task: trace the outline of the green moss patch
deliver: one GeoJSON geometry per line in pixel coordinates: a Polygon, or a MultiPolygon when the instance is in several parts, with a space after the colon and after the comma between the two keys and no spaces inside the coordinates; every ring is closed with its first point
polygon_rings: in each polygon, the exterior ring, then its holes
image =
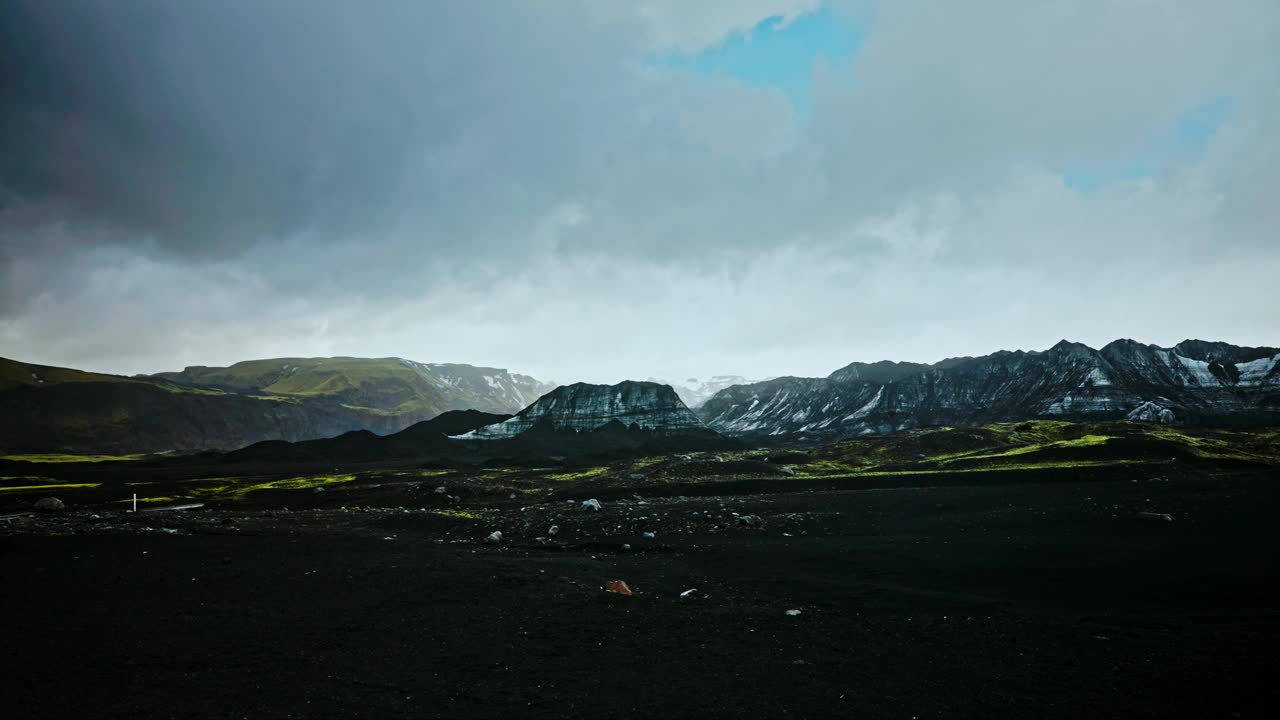
{"type": "Polygon", "coordinates": [[[350,482],[357,477],[352,474],[328,475],[302,476],[265,482],[247,483],[237,478],[216,478],[202,481],[207,482],[219,481],[223,484],[193,489],[190,495],[211,500],[241,500],[250,493],[265,490],[307,490],[325,486],[350,482]]]}

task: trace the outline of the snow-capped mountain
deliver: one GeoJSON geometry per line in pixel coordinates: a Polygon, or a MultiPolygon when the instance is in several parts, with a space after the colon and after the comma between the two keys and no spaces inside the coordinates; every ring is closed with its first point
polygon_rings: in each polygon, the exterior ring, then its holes
{"type": "Polygon", "coordinates": [[[505,369],[472,366],[466,364],[444,363],[420,363],[410,360],[400,359],[401,363],[416,370],[427,380],[449,395],[466,399],[468,407],[490,412],[514,412],[527,406],[557,385],[553,383],[542,382],[530,376],[511,372],[505,369]]]}
{"type": "Polygon", "coordinates": [[[688,378],[679,383],[650,378],[649,382],[670,385],[685,404],[690,408],[697,408],[721,390],[736,385],[750,384],[751,381],[744,377],[736,375],[717,375],[708,379],[688,378]]]}
{"type": "Polygon", "coordinates": [[[617,422],[629,428],[639,428],[667,433],[706,428],[700,419],[689,410],[670,386],[649,382],[625,381],[615,385],[597,385],[580,383],[556,388],[508,420],[457,436],[461,439],[504,439],[514,437],[540,424],[558,430],[592,431],[612,422],[617,422]]]}
{"type": "Polygon", "coordinates": [[[726,388],[701,406],[698,413],[711,428],[728,435],[803,435],[836,437],[885,432],[925,425],[1041,418],[1082,419],[1125,418],[1166,423],[1280,421],[1280,349],[1239,347],[1223,343],[1188,340],[1168,349],[1120,339],[1098,350],[1064,340],[1044,352],[1002,351],[984,357],[950,359],[931,365],[907,363],[854,363],[823,378],[779,378],[765,382],[726,388]]]}

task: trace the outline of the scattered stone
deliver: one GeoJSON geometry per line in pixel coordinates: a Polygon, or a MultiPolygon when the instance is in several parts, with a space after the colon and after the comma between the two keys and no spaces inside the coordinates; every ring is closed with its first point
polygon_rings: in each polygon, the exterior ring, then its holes
{"type": "Polygon", "coordinates": [[[596,499],[592,498],[583,502],[580,507],[580,510],[585,511],[587,510],[598,511],[602,510],[602,504],[596,499]]]}
{"type": "Polygon", "coordinates": [[[758,515],[744,515],[737,518],[739,524],[744,526],[753,527],[761,525],[763,521],[758,515]]]}
{"type": "Polygon", "coordinates": [[[643,537],[647,539],[652,539],[656,538],[656,534],[653,532],[649,531],[643,533],[643,537]]]}
{"type": "Polygon", "coordinates": [[[614,593],[625,596],[632,596],[633,592],[623,580],[614,580],[609,582],[608,582],[605,588],[607,592],[614,593]]]}
{"type": "Polygon", "coordinates": [[[45,512],[57,512],[65,509],[65,504],[59,499],[55,497],[47,497],[39,500],[34,503],[33,508],[38,511],[45,512]]]}
{"type": "Polygon", "coordinates": [[[637,481],[645,479],[645,475],[641,473],[633,473],[629,475],[629,479],[633,481],[637,481]]]}
{"type": "Polygon", "coordinates": [[[690,588],[680,593],[679,597],[683,598],[688,596],[695,592],[697,588],[690,588]]]}
{"type": "Polygon", "coordinates": [[[434,494],[442,495],[447,494],[447,486],[439,486],[434,489],[434,494]]]}
{"type": "Polygon", "coordinates": [[[499,531],[494,531],[485,538],[485,542],[492,544],[500,543],[503,539],[503,534],[499,531]]]}
{"type": "Polygon", "coordinates": [[[784,474],[790,476],[794,476],[796,471],[792,466],[784,466],[779,469],[784,474]]]}
{"type": "Polygon", "coordinates": [[[322,486],[317,486],[312,490],[313,494],[317,494],[326,492],[326,488],[322,486]]]}
{"type": "Polygon", "coordinates": [[[514,500],[515,498],[516,500],[516,495],[515,493],[511,493],[508,499],[514,500]]]}
{"type": "Polygon", "coordinates": [[[1174,517],[1168,513],[1146,512],[1139,512],[1138,517],[1147,519],[1160,520],[1168,522],[1174,522],[1174,517]]]}
{"type": "Polygon", "coordinates": [[[553,525],[548,529],[547,534],[549,537],[553,537],[557,535],[559,531],[558,525],[553,525]]]}
{"type": "Polygon", "coordinates": [[[801,610],[797,609],[790,609],[785,611],[785,615],[795,617],[793,616],[798,616],[801,614],[801,610]]]}
{"type": "Polygon", "coordinates": [[[633,547],[629,544],[625,544],[625,542],[621,547],[622,552],[623,551],[630,551],[633,547]]]}

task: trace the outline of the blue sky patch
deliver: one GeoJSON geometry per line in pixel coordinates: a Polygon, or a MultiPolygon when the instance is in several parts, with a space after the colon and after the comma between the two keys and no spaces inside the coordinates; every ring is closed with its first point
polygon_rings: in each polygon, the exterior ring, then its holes
{"type": "Polygon", "coordinates": [[[732,77],[753,88],[779,88],[786,94],[799,117],[808,119],[813,107],[812,69],[820,57],[834,65],[845,65],[853,58],[864,37],[864,30],[841,21],[825,8],[797,17],[784,26],[782,17],[771,17],[760,22],[748,33],[734,34],[718,44],[694,54],[664,56],[655,59],[655,64],[700,74],[732,77]]]}
{"type": "Polygon", "coordinates": [[[1190,108],[1177,116],[1164,127],[1156,129],[1145,141],[1135,146],[1129,154],[1090,167],[1069,169],[1064,175],[1064,181],[1070,187],[1084,191],[1091,191],[1109,182],[1134,180],[1159,174],[1179,163],[1193,158],[1200,154],[1213,136],[1226,120],[1233,105],[1233,98],[1219,97],[1190,108]]]}

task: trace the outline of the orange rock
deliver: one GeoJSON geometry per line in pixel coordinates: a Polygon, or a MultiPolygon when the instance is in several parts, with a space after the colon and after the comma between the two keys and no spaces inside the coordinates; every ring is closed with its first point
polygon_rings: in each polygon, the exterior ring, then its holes
{"type": "Polygon", "coordinates": [[[626,596],[631,596],[633,593],[626,583],[621,580],[615,580],[607,583],[606,590],[609,592],[620,594],[626,596]]]}

